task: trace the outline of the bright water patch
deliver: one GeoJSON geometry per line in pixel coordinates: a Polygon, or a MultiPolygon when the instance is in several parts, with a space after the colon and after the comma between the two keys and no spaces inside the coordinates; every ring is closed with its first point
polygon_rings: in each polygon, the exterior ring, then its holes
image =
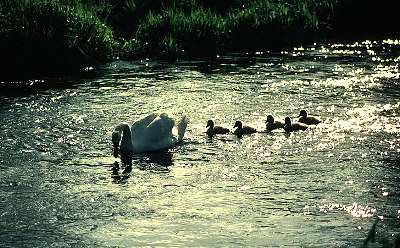
{"type": "Polygon", "coordinates": [[[398,56],[396,44],[386,41],[382,43],[368,42],[345,45],[318,45],[275,54],[260,54],[253,56],[238,54],[222,57],[214,61],[187,61],[172,63],[147,61],[115,62],[103,66],[96,77],[44,82],[49,87],[36,87],[40,82],[22,84],[27,90],[11,93],[22,86],[2,85],[6,92],[0,99],[0,193],[2,200],[0,204],[0,242],[4,247],[50,247],[54,246],[111,247],[158,246],[162,247],[279,246],[343,247],[360,245],[377,217],[378,242],[392,242],[399,230],[399,200],[400,102],[398,56]],[[178,116],[188,115],[189,123],[185,142],[176,148],[158,153],[137,154],[131,159],[132,169],[112,157],[111,133],[115,125],[122,121],[129,123],[152,111],[169,111],[178,116]],[[305,131],[287,135],[280,131],[248,135],[238,138],[233,135],[220,135],[210,138],[203,133],[208,118],[232,128],[237,119],[264,130],[266,115],[273,114],[278,120],[290,115],[294,120],[303,108],[325,120],[305,131]],[[120,166],[119,170],[112,169],[116,162],[120,166]]]}

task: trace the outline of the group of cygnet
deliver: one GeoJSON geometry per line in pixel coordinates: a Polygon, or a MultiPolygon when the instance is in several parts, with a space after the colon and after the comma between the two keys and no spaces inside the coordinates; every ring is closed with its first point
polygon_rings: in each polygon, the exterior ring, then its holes
{"type": "MultiPolygon", "coordinates": [[[[306,110],[301,110],[299,117],[298,122],[292,122],[291,117],[286,117],[284,122],[277,120],[276,121],[272,115],[267,115],[266,126],[266,131],[271,131],[277,129],[283,128],[286,132],[290,132],[300,130],[306,130],[308,127],[308,125],[315,125],[323,121],[319,118],[314,116],[309,116],[306,110]]],[[[208,120],[206,127],[207,128],[206,132],[208,135],[221,134],[227,134],[231,132],[230,129],[222,126],[216,125],[213,120],[208,120]]],[[[248,125],[243,125],[242,121],[236,121],[234,127],[233,133],[237,135],[250,134],[254,133],[259,132],[256,128],[248,125]]]]}

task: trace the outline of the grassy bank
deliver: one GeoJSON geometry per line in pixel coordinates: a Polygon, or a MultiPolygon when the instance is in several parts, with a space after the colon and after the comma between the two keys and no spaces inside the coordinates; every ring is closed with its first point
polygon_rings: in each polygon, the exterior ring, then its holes
{"type": "Polygon", "coordinates": [[[141,57],[169,58],[211,56],[231,51],[253,51],[271,49],[280,49],[310,42],[335,39],[342,40],[396,38],[400,37],[399,16],[395,12],[400,6],[400,1],[394,0],[268,0],[222,0],[218,1],[202,0],[26,0],[2,0],[0,4],[0,64],[2,77],[9,75],[39,75],[71,71],[105,61],[121,58],[127,59],[141,57]]]}

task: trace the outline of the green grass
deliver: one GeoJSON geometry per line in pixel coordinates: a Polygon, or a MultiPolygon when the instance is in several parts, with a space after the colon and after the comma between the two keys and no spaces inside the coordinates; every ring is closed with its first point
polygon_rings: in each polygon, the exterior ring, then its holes
{"type": "Polygon", "coordinates": [[[227,0],[214,1],[208,0],[28,0],[1,0],[0,5],[0,65],[1,69],[0,77],[20,75],[40,75],[72,71],[118,58],[127,59],[142,57],[167,58],[172,59],[184,57],[208,57],[233,51],[250,51],[280,49],[312,42],[328,40],[399,38],[400,15],[395,13],[400,7],[400,1],[396,0],[227,0]]]}
{"type": "Polygon", "coordinates": [[[17,0],[8,0],[2,4],[2,17],[0,21],[1,38],[0,42],[1,56],[0,60],[2,67],[7,69],[4,71],[19,73],[29,72],[33,71],[39,74],[56,70],[71,70],[77,67],[82,67],[93,62],[93,60],[104,61],[112,58],[113,51],[115,47],[112,30],[108,27],[100,20],[89,12],[84,11],[83,9],[66,6],[60,6],[53,3],[49,0],[34,1],[22,0],[17,2],[17,0]]]}
{"type": "Polygon", "coordinates": [[[20,75],[47,74],[57,73],[63,70],[67,72],[90,65],[97,62],[107,61],[116,58],[118,50],[123,48],[122,41],[116,39],[111,28],[109,27],[92,12],[85,9],[80,5],[62,5],[50,0],[7,0],[0,5],[0,38],[0,62],[3,72],[20,75]]]}
{"type": "Polygon", "coordinates": [[[228,28],[231,33],[231,38],[232,48],[236,50],[241,50],[246,49],[246,45],[253,50],[269,48],[278,49],[303,43],[308,42],[314,39],[319,30],[319,19],[317,15],[318,8],[312,1],[308,2],[304,1],[292,1],[292,4],[288,1],[284,3],[265,0],[255,2],[250,6],[242,10],[234,10],[229,13],[227,22],[228,28]]]}
{"type": "Polygon", "coordinates": [[[159,55],[163,57],[190,56],[201,56],[214,55],[221,50],[225,35],[224,28],[225,21],[218,14],[200,7],[189,12],[185,13],[182,9],[170,8],[164,10],[160,13],[156,13],[150,12],[140,24],[136,36],[140,43],[140,45],[145,53],[150,56],[155,56],[159,55]]]}
{"type": "Polygon", "coordinates": [[[327,23],[327,17],[318,16],[318,12],[332,11],[332,3],[318,4],[313,1],[307,1],[293,0],[292,3],[267,0],[250,1],[247,5],[239,5],[224,11],[217,11],[201,6],[195,6],[188,11],[175,6],[170,7],[157,13],[151,12],[145,17],[139,25],[136,37],[141,43],[141,47],[145,48],[146,54],[172,56],[170,55],[208,56],[229,51],[251,51],[259,49],[278,49],[311,41],[320,33],[322,25],[319,23],[327,23]]]}

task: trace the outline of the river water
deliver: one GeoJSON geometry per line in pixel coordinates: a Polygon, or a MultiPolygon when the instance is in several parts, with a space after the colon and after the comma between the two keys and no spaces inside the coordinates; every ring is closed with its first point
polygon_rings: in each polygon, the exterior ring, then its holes
{"type": "Polygon", "coordinates": [[[206,61],[157,62],[149,60],[125,62],[119,61],[103,65],[90,74],[80,78],[63,78],[1,83],[0,91],[0,247],[7,247],[260,247],[352,247],[361,245],[377,219],[375,246],[392,243],[400,230],[400,124],[399,41],[370,42],[316,45],[277,53],[233,54],[206,61]],[[183,144],[167,151],[137,154],[128,162],[112,157],[111,131],[121,121],[130,123],[153,111],[167,111],[177,116],[186,115],[190,120],[183,144]],[[289,116],[295,118],[302,108],[325,121],[304,131],[287,135],[281,131],[248,135],[239,138],[231,134],[208,137],[204,134],[207,119],[232,127],[237,119],[264,130],[266,115],[272,114],[279,119],[289,116]]]}

